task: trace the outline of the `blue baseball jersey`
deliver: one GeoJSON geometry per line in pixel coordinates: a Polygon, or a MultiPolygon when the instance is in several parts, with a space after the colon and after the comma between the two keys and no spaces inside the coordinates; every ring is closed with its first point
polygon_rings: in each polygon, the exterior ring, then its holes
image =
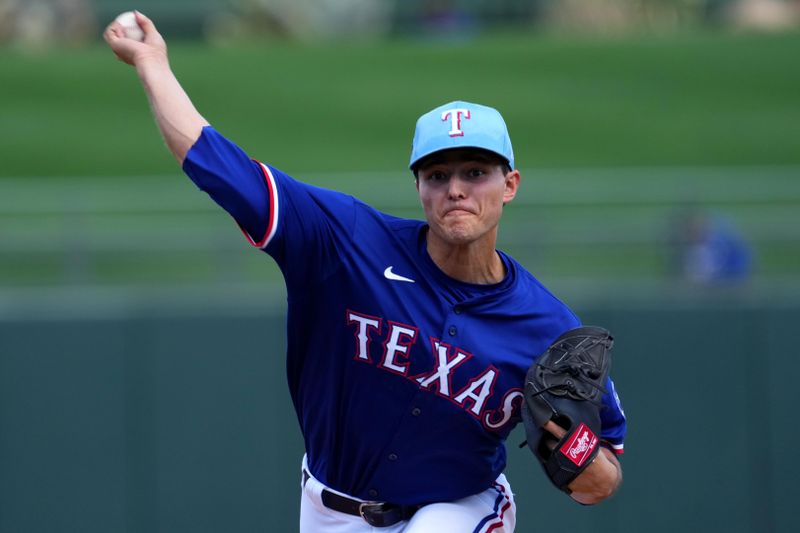
{"type": "MultiPolygon", "coordinates": [[[[452,279],[439,269],[426,252],[426,222],[394,217],[380,212],[351,196],[302,183],[272,167],[256,162],[210,127],[206,127],[184,161],[184,171],[236,219],[252,243],[273,257],[283,273],[287,289],[287,372],[289,388],[303,434],[310,472],[327,486],[359,498],[405,504],[420,504],[458,499],[487,489],[506,466],[505,440],[518,421],[524,378],[535,354],[542,353],[560,334],[581,324],[575,314],[511,257],[498,251],[508,274],[496,285],[475,285],[452,279]]],[[[626,422],[610,379],[602,416],[602,440],[621,453],[626,422]]]]}

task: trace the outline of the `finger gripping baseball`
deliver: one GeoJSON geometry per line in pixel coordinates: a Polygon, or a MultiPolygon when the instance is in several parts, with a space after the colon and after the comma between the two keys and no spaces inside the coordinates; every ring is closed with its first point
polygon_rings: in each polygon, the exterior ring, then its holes
{"type": "Polygon", "coordinates": [[[528,446],[541,463],[550,480],[560,489],[569,492],[568,485],[589,465],[599,452],[601,396],[606,392],[604,387],[610,370],[613,338],[607,330],[594,326],[585,326],[570,330],[561,335],[531,366],[526,375],[522,416],[528,446]],[[551,420],[566,430],[566,434],[559,440],[542,428],[551,420]]]}

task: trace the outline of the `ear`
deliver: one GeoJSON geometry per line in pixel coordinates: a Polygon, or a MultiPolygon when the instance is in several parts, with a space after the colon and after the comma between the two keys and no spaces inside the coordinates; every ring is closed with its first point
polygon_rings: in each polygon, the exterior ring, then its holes
{"type": "Polygon", "coordinates": [[[507,204],[515,198],[519,185],[521,177],[518,170],[513,170],[505,175],[505,186],[503,198],[503,205],[507,204]]]}

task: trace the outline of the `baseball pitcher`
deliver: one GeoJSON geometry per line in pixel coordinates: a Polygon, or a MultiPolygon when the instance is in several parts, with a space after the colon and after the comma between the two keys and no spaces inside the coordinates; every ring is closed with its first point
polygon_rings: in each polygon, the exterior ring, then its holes
{"type": "Polygon", "coordinates": [[[554,484],[581,504],[594,504],[612,495],[622,480],[617,454],[622,452],[626,421],[609,374],[611,336],[604,329],[582,326],[578,317],[513,258],[495,248],[503,207],[514,199],[521,181],[505,122],[496,109],[462,101],[451,102],[422,115],[417,122],[409,165],[424,213],[424,220],[407,220],[384,214],[348,195],[307,185],[271,165],[254,160],[210,125],[197,111],[170,69],[165,42],[149,19],[137,13],[136,20],[145,35],[142,41],[127,37],[120,23],[110,23],[103,36],[120,60],[135,67],[166,143],[190,179],[233,217],[251,243],[271,257],[280,267],[287,286],[287,381],[306,447],[301,464],[301,533],[373,532],[512,532],[516,521],[513,494],[503,471],[506,465],[505,442],[512,428],[524,418],[527,442],[554,484]]]}

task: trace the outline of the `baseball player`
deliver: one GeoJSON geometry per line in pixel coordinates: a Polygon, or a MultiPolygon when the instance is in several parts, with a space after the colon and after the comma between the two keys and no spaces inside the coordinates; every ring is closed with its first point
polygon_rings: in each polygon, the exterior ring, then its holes
{"type": "MultiPolygon", "coordinates": [[[[580,325],[579,319],[510,256],[494,249],[503,206],[514,199],[520,180],[505,122],[495,109],[467,102],[452,102],[421,116],[417,122],[410,162],[426,221],[408,220],[386,215],[348,195],[304,184],[272,166],[254,160],[214,129],[196,110],[171,71],[163,39],[147,17],[136,14],[145,35],[143,43],[126,37],[120,24],[111,23],[103,35],[118,58],[136,68],[165,141],[187,175],[235,219],[251,243],[271,256],[281,268],[287,288],[287,380],[307,450],[302,462],[301,533],[373,532],[511,532],[515,526],[515,501],[503,471],[506,464],[505,440],[519,420],[524,377],[534,358],[563,332],[580,325]]],[[[594,504],[614,493],[622,478],[616,455],[622,451],[626,423],[610,378],[603,398],[601,448],[594,461],[569,485],[571,497],[583,504],[594,504]]],[[[546,429],[558,439],[565,431],[551,421],[546,429]]]]}

